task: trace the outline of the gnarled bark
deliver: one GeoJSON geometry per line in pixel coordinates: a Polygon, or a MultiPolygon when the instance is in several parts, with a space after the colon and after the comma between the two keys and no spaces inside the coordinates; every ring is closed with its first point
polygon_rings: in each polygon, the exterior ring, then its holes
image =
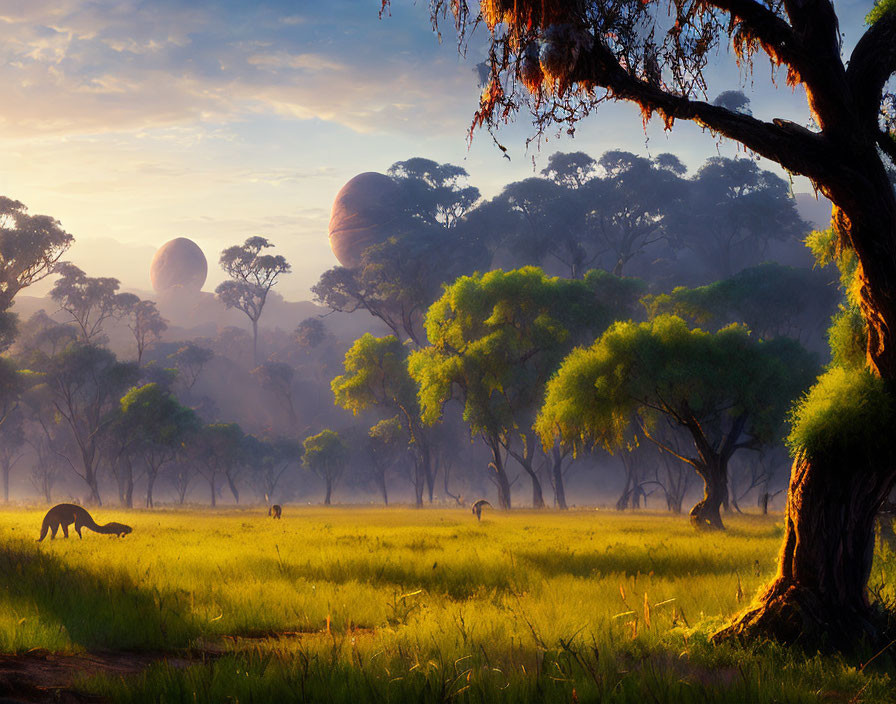
{"type": "Polygon", "coordinates": [[[691,510],[689,514],[691,523],[697,530],[724,530],[724,525],[721,518],[720,509],[727,497],[727,463],[722,461],[722,458],[714,458],[717,460],[697,469],[698,473],[704,481],[704,496],[691,510]]]}
{"type": "MultiPolygon", "coordinates": [[[[874,544],[874,527],[877,514],[896,480],[896,456],[891,438],[881,438],[880,448],[856,446],[854,438],[837,438],[837,448],[810,457],[806,450],[794,461],[787,503],[785,539],[777,576],[760,597],[759,604],[718,634],[716,638],[770,637],[783,642],[801,642],[808,646],[849,650],[864,642],[877,644],[887,637],[886,620],[880,608],[870,605],[867,590],[874,544]]],[[[868,331],[867,362],[870,371],[886,381],[889,395],[896,397],[896,197],[874,147],[857,141],[848,161],[823,189],[835,204],[833,221],[841,242],[852,247],[858,257],[859,300],[868,331]]]]}
{"type": "Polygon", "coordinates": [[[482,436],[492,453],[492,462],[489,463],[490,477],[496,486],[498,493],[498,504],[501,509],[508,510],[511,508],[511,489],[504,462],[504,458],[502,454],[502,445],[496,437],[482,436]]]}
{"type": "Polygon", "coordinates": [[[568,510],[565,492],[565,486],[562,465],[564,456],[561,452],[558,444],[555,444],[551,452],[551,460],[552,482],[555,498],[555,503],[558,509],[563,510],[568,510]]]}
{"type": "Polygon", "coordinates": [[[896,477],[896,467],[892,457],[863,457],[860,453],[840,451],[810,459],[804,452],[794,463],[788,497],[785,524],[785,539],[780,558],[778,574],[760,597],[758,605],[743,614],[732,624],[715,635],[715,639],[770,637],[780,642],[801,644],[809,648],[848,650],[863,642],[872,647],[886,644],[888,625],[882,610],[869,603],[867,585],[872,565],[875,518],[896,477]]]}

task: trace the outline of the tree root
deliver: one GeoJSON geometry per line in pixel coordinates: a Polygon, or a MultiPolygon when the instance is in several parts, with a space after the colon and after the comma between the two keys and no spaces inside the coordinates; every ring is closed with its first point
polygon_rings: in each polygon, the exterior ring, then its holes
{"type": "Polygon", "coordinates": [[[810,591],[793,584],[785,585],[777,582],[761,598],[759,604],[737,617],[735,621],[711,636],[714,643],[735,642],[746,645],[768,640],[799,647],[807,652],[836,652],[863,657],[875,654],[892,644],[896,634],[896,614],[877,604],[860,609],[852,608],[846,605],[825,603],[810,591]]]}

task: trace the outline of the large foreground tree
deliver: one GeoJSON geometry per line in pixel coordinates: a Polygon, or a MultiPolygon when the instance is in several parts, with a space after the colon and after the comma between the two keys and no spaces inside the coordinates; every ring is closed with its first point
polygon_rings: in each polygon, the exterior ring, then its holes
{"type": "MultiPolygon", "coordinates": [[[[639,106],[645,119],[657,114],[670,129],[676,120],[691,120],[808,179],[834,204],[833,219],[839,252],[852,251],[857,258],[858,299],[867,337],[865,364],[870,381],[857,390],[873,388],[892,408],[896,384],[896,196],[887,176],[886,160],[896,161],[896,118],[887,85],[896,71],[896,4],[889,0],[877,3],[868,17],[869,27],[846,58],[832,0],[784,0],[772,4],[753,0],[625,0],[621,1],[481,0],[481,13],[471,10],[468,1],[431,0],[436,20],[453,11],[461,38],[482,19],[489,33],[488,79],[473,125],[496,126],[524,106],[531,107],[538,128],[560,123],[570,127],[604,101],[629,101],[639,106]],[[788,85],[804,87],[815,128],[810,130],[784,119],[765,120],[705,101],[704,71],[724,42],[730,42],[738,58],[748,63],[761,53],[785,73],[788,85]]],[[[866,582],[872,552],[874,516],[896,481],[896,451],[886,414],[871,416],[872,432],[852,434],[848,424],[832,425],[828,443],[799,447],[790,483],[784,544],[778,574],[761,596],[759,605],[727,633],[813,641],[833,637],[845,648],[867,636],[879,641],[883,635],[869,605],[866,582]]]]}

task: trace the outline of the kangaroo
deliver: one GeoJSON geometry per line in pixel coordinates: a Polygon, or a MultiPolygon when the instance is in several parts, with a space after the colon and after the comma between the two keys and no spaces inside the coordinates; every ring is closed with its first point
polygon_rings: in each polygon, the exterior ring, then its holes
{"type": "Polygon", "coordinates": [[[82,507],[73,504],[63,503],[55,506],[49,510],[43,519],[40,536],[38,542],[42,541],[51,530],[51,539],[55,539],[57,531],[61,527],[64,537],[68,539],[68,527],[73,523],[78,536],[82,539],[81,528],[87,528],[101,534],[117,535],[123,537],[133,531],[131,527],[120,523],[112,522],[102,525],[98,525],[87,511],[82,507]]]}
{"type": "Polygon", "coordinates": [[[268,514],[271,517],[275,519],[280,519],[282,514],[282,506],[275,504],[270,506],[268,514]]]}
{"type": "Polygon", "coordinates": [[[472,513],[477,517],[477,521],[481,521],[481,517],[482,509],[487,506],[487,507],[491,508],[491,504],[487,500],[481,499],[475,502],[472,506],[472,513]]]}

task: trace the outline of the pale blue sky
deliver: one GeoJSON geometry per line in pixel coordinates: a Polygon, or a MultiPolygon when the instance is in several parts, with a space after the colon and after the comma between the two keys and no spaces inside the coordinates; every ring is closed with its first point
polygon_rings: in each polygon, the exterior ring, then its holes
{"type": "MultiPolygon", "coordinates": [[[[619,147],[640,153],[672,151],[694,169],[707,155],[739,153],[690,125],[678,125],[667,135],[658,122],[644,132],[637,109],[610,105],[581,125],[575,139],[550,137],[538,150],[523,147],[531,131],[525,115],[499,135],[513,157],[508,163],[483,132],[468,147],[467,130],[479,95],[472,68],[479,59],[475,40],[466,59],[459,56],[449,31],[440,45],[431,29],[426,1],[393,0],[391,17],[378,19],[379,0],[142,0],[0,0],[0,76],[5,90],[0,115],[0,193],[23,201],[32,211],[54,215],[79,240],[70,257],[92,275],[117,275],[126,286],[149,289],[148,262],[156,247],[177,235],[194,238],[210,259],[209,291],[222,278],[215,263],[220,249],[255,233],[270,237],[293,264],[294,273],[283,281],[281,291],[287,298],[302,299],[323,270],[336,263],[327,244],[326,229],[332,198],[345,181],[360,171],[384,170],[392,163],[416,155],[463,165],[485,195],[493,195],[507,182],[527,177],[556,150],[584,150],[595,155],[619,147]]],[[[743,86],[758,116],[808,121],[803,95],[772,86],[768,66],[760,61],[743,86]]],[[[847,47],[855,42],[871,0],[836,2],[847,47]]],[[[711,75],[713,95],[744,78],[724,53],[711,75]]]]}

